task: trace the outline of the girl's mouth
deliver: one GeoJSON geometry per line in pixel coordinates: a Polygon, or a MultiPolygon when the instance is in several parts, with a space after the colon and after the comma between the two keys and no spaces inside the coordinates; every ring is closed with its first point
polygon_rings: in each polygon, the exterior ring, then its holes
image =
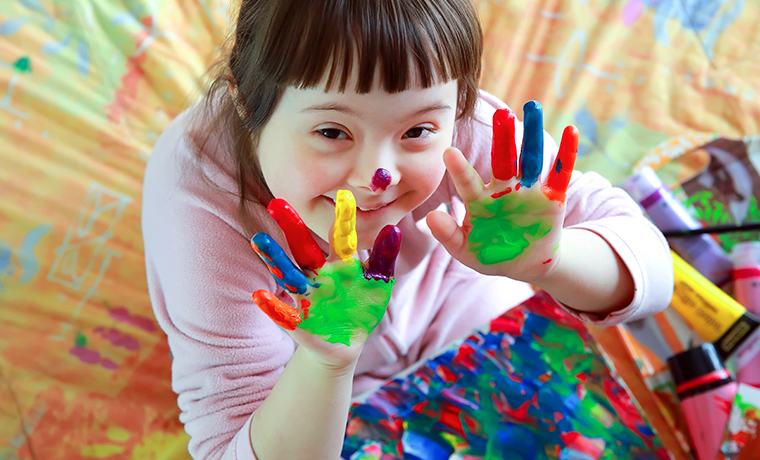
{"type": "MultiPolygon", "coordinates": [[[[356,208],[359,213],[368,213],[377,211],[381,210],[386,207],[394,201],[391,202],[380,204],[367,205],[363,206],[357,204],[356,208]]],[[[334,198],[327,196],[322,196],[327,199],[335,207],[335,202],[334,198]]]]}

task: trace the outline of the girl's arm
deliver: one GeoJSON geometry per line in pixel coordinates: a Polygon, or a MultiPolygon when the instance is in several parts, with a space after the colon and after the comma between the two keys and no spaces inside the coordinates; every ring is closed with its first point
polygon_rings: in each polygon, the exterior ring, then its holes
{"type": "Polygon", "coordinates": [[[601,316],[620,310],[632,303],[634,296],[634,283],[630,271],[608,242],[592,231],[571,228],[563,231],[561,238],[562,252],[558,263],[553,270],[541,279],[529,281],[549,293],[558,301],[573,309],[601,316]]]}
{"type": "Polygon", "coordinates": [[[254,414],[251,424],[250,436],[254,452],[259,460],[324,459],[339,459],[342,448],[345,428],[349,409],[355,365],[355,361],[345,366],[336,367],[321,363],[304,347],[299,347],[295,353],[269,395],[254,414]]]}

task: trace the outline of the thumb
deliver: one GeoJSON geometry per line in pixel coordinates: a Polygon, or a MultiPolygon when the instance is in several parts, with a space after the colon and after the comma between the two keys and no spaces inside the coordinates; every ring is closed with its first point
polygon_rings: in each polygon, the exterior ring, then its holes
{"type": "Polygon", "coordinates": [[[426,216],[426,221],[433,235],[453,257],[458,259],[460,254],[467,249],[467,239],[464,231],[450,215],[441,211],[432,211],[426,216]]]}

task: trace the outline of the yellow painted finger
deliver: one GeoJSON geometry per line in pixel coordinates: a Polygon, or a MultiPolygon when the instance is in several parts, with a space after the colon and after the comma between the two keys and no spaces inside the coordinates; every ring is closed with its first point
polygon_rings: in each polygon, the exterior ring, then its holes
{"type": "Polygon", "coordinates": [[[331,243],[336,254],[345,262],[349,262],[356,251],[357,247],[357,235],[355,230],[356,222],[356,207],[355,200],[352,193],[346,190],[339,190],[336,199],[336,205],[335,212],[336,216],[331,243]]]}

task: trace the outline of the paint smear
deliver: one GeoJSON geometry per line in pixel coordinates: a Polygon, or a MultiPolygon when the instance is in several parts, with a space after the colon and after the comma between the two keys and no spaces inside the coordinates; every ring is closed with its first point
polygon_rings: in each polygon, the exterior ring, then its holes
{"type": "Polygon", "coordinates": [[[480,262],[487,265],[513,260],[527,251],[530,245],[546,236],[552,230],[552,217],[541,217],[554,203],[546,199],[542,193],[535,194],[505,195],[497,199],[490,199],[468,203],[473,228],[468,239],[469,250],[475,254],[480,262]]]}
{"type": "Polygon", "coordinates": [[[109,309],[108,313],[110,317],[120,322],[128,324],[148,332],[153,332],[157,330],[157,327],[153,321],[149,318],[137,315],[133,315],[123,306],[113,308],[109,309]]]}
{"type": "Polygon", "coordinates": [[[122,347],[128,350],[133,351],[139,350],[140,346],[137,340],[130,335],[122,332],[114,328],[97,327],[93,332],[100,335],[117,347],[122,347]]]}
{"type": "Polygon", "coordinates": [[[299,327],[318,336],[331,343],[342,343],[350,347],[352,337],[370,334],[383,318],[395,281],[376,281],[365,278],[363,268],[358,260],[350,259],[349,263],[326,265],[314,281],[320,286],[310,294],[311,305],[308,318],[303,319],[299,327]]]}
{"type": "Polygon", "coordinates": [[[623,8],[622,14],[623,16],[623,22],[626,27],[629,27],[638,20],[645,10],[645,6],[643,2],[639,0],[630,0],[623,8]]]}
{"type": "Polygon", "coordinates": [[[37,274],[41,265],[35,255],[35,249],[40,240],[52,230],[52,226],[48,224],[42,224],[32,229],[26,234],[18,251],[17,256],[18,262],[22,270],[22,275],[17,284],[24,284],[31,281],[37,274]]]}
{"type": "Polygon", "coordinates": [[[605,361],[593,338],[581,323],[559,307],[548,294],[540,293],[495,321],[490,330],[476,333],[423,364],[410,373],[394,379],[352,406],[344,441],[343,458],[363,458],[365,446],[382,446],[382,455],[373,452],[373,459],[390,460],[405,458],[425,459],[518,460],[550,459],[661,460],[670,458],[605,361]],[[621,407],[635,409],[622,416],[615,409],[621,407]],[[547,348],[534,339],[541,337],[547,348]]]}

